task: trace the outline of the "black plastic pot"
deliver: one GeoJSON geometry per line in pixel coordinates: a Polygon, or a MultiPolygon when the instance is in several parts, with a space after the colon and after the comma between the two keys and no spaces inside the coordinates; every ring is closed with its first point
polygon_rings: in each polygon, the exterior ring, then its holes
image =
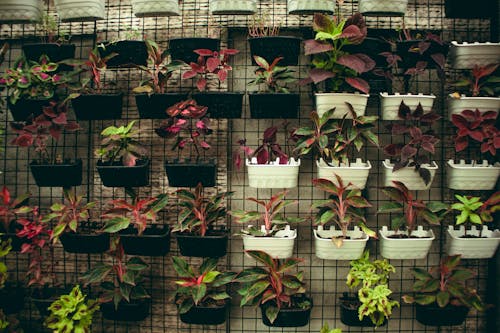
{"type": "Polygon", "coordinates": [[[312,299],[308,298],[303,298],[310,301],[311,305],[307,308],[281,308],[277,316],[277,317],[273,323],[270,322],[265,314],[266,308],[269,306],[270,302],[265,303],[265,304],[260,306],[261,310],[262,318],[263,323],[267,326],[274,327],[299,327],[307,325],[309,323],[310,315],[312,307],[312,299]]]}
{"type": "Polygon", "coordinates": [[[448,18],[463,18],[467,19],[478,18],[486,19],[498,14],[498,4],[495,4],[495,0],[481,0],[475,1],[472,6],[471,1],[463,0],[445,0],[445,16],[448,18]]]}
{"type": "MultiPolygon", "coordinates": [[[[359,320],[358,311],[360,304],[359,300],[355,297],[350,297],[344,296],[340,298],[341,320],[342,323],[349,326],[360,327],[375,327],[375,326],[369,317],[365,316],[361,321],[359,320]]],[[[386,318],[381,326],[387,325],[387,320],[386,318]]]]}
{"type": "Polygon", "coordinates": [[[14,104],[11,103],[9,98],[7,98],[7,104],[8,106],[14,121],[25,121],[29,119],[32,119],[42,114],[43,108],[49,105],[51,100],[49,99],[20,99],[14,104]]]}
{"type": "Polygon", "coordinates": [[[141,236],[138,236],[135,228],[129,228],[120,232],[120,237],[125,253],[132,255],[155,256],[163,256],[170,251],[170,229],[168,225],[154,225],[147,228],[141,236]]]}
{"type": "Polygon", "coordinates": [[[148,317],[150,313],[150,303],[149,299],[142,299],[138,300],[133,300],[129,303],[124,301],[120,302],[116,310],[113,302],[102,303],[100,306],[100,309],[104,318],[109,320],[134,322],[141,321],[148,317]]]}
{"type": "Polygon", "coordinates": [[[281,66],[291,66],[298,65],[300,50],[301,38],[290,36],[267,36],[263,37],[258,37],[248,38],[253,66],[257,65],[252,57],[255,55],[262,57],[269,63],[273,62],[275,58],[282,57],[284,58],[278,63],[281,66]]]}
{"type": "Polygon", "coordinates": [[[295,93],[288,94],[280,93],[249,93],[249,99],[251,118],[258,119],[264,119],[283,118],[288,119],[297,118],[298,116],[300,104],[300,95],[295,93]]]}
{"type": "Polygon", "coordinates": [[[60,240],[63,246],[65,251],[71,253],[87,253],[91,254],[102,253],[108,250],[110,242],[109,238],[109,234],[105,233],[98,234],[96,233],[76,233],[68,232],[70,233],[65,233],[60,236],[60,240]]]}
{"type": "Polygon", "coordinates": [[[437,304],[433,304],[424,306],[416,304],[416,317],[417,321],[424,325],[433,326],[444,326],[461,325],[465,320],[469,311],[469,308],[465,306],[458,306],[448,305],[441,309],[437,304]]]}
{"type": "Polygon", "coordinates": [[[32,292],[31,299],[34,304],[42,317],[46,317],[51,313],[48,309],[49,306],[62,295],[67,294],[69,290],[62,288],[54,288],[50,287],[50,288],[45,287],[40,289],[36,289],[32,292]]]}
{"type": "Polygon", "coordinates": [[[225,302],[225,305],[197,306],[193,306],[188,312],[179,315],[182,322],[189,324],[206,325],[218,325],[224,323],[226,319],[227,310],[229,306],[229,302],[225,302]]]}
{"type": "Polygon", "coordinates": [[[99,52],[102,58],[112,53],[117,53],[117,55],[107,61],[107,68],[128,67],[133,67],[137,65],[141,65],[146,66],[148,57],[146,44],[144,41],[130,40],[124,40],[111,43],[102,42],[99,47],[99,52]]]}
{"type": "Polygon", "coordinates": [[[39,164],[35,161],[31,162],[30,165],[31,172],[38,187],[68,187],[81,185],[82,181],[82,160],[78,159],[73,163],[69,162],[65,162],[61,164],[39,164]]]}
{"type": "MultiPolygon", "coordinates": [[[[75,58],[75,45],[71,44],[44,43],[34,43],[32,44],[26,44],[22,46],[23,52],[27,60],[38,62],[41,56],[45,54],[53,62],[61,62],[59,61],[75,58]]],[[[60,64],[58,69],[65,70],[71,70],[74,68],[68,65],[60,64]]]]}
{"type": "Polygon", "coordinates": [[[169,184],[172,187],[194,187],[201,182],[203,187],[212,187],[216,185],[217,175],[217,165],[213,162],[198,162],[198,163],[186,161],[187,162],[182,162],[175,160],[171,162],[167,161],[165,163],[165,168],[169,184]]]}
{"type": "Polygon", "coordinates": [[[181,255],[191,257],[204,257],[217,258],[222,257],[227,254],[228,233],[225,231],[209,231],[204,237],[187,233],[175,233],[181,255]]]}
{"type": "Polygon", "coordinates": [[[168,118],[166,111],[167,108],[185,99],[187,94],[177,93],[173,93],[155,94],[157,93],[149,95],[145,94],[137,94],[135,97],[139,115],[141,119],[164,119],[168,118]]]}
{"type": "Polygon", "coordinates": [[[169,49],[172,60],[181,60],[188,64],[191,62],[197,62],[198,55],[192,51],[199,49],[208,49],[214,51],[218,51],[220,48],[220,40],[212,38],[175,38],[169,40],[169,49]]]}
{"type": "Polygon", "coordinates": [[[0,289],[0,307],[6,315],[17,313],[21,311],[24,307],[24,303],[25,289],[18,284],[6,283],[4,288],[0,289]]]}
{"type": "Polygon", "coordinates": [[[101,120],[120,119],[122,114],[123,93],[116,94],[90,94],[82,95],[72,100],[72,105],[78,120],[101,120]]]}
{"type": "Polygon", "coordinates": [[[104,186],[109,187],[137,187],[149,185],[150,163],[149,158],[144,160],[137,160],[135,166],[124,166],[120,164],[114,164],[110,165],[99,160],[96,167],[104,186]]]}
{"type": "Polygon", "coordinates": [[[396,52],[402,59],[398,66],[403,69],[415,67],[418,61],[424,61],[428,62],[427,69],[434,69],[434,61],[430,55],[435,54],[442,53],[446,58],[449,46],[445,43],[441,45],[431,40],[431,44],[422,56],[419,52],[410,52],[409,50],[413,48],[417,48],[420,41],[418,40],[407,40],[405,41],[396,41],[396,52]]]}
{"type": "Polygon", "coordinates": [[[199,105],[207,106],[210,117],[216,119],[220,118],[225,119],[230,119],[241,118],[243,98],[244,93],[240,92],[207,92],[203,93],[197,93],[193,94],[193,98],[196,100],[199,105]]]}

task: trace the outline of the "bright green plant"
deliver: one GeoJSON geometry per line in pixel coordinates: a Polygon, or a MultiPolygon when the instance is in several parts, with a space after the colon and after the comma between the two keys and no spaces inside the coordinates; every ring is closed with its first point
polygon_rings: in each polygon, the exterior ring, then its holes
{"type": "Polygon", "coordinates": [[[225,290],[225,286],[231,283],[236,274],[233,272],[220,272],[216,270],[218,259],[214,258],[206,258],[200,266],[197,273],[182,257],[172,257],[174,270],[179,274],[179,280],[176,280],[177,288],[175,292],[175,300],[180,314],[186,313],[194,306],[216,304],[220,304],[231,298],[225,290]]]}
{"type": "Polygon", "coordinates": [[[371,262],[369,258],[369,252],[367,249],[360,258],[350,262],[351,268],[348,274],[346,283],[351,289],[361,285],[361,287],[358,291],[358,298],[361,304],[358,309],[358,315],[360,322],[365,316],[369,317],[374,325],[379,326],[387,319],[391,316],[393,307],[399,306],[399,302],[390,299],[389,297],[392,293],[388,286],[388,280],[390,273],[395,273],[395,268],[386,259],[382,260],[376,260],[371,262]]]}
{"type": "MultiPolygon", "coordinates": [[[[500,192],[496,192],[488,199],[483,203],[480,197],[456,195],[455,196],[459,202],[452,204],[451,208],[458,211],[460,214],[456,216],[456,225],[467,224],[467,223],[481,225],[484,223],[492,222],[494,220],[492,214],[500,210],[500,192]]],[[[465,228],[465,235],[467,231],[467,228],[465,228]]]]}
{"type": "Polygon", "coordinates": [[[250,85],[255,85],[266,88],[262,90],[277,93],[290,93],[286,85],[298,81],[293,75],[294,71],[285,66],[278,66],[279,61],[283,60],[282,56],[277,58],[270,64],[262,57],[254,55],[254,60],[260,67],[255,72],[256,78],[248,83],[250,85]]]}
{"type": "Polygon", "coordinates": [[[328,323],[325,323],[320,332],[321,333],[342,333],[342,330],[340,329],[330,329],[328,323]]]}
{"type": "MultiPolygon", "coordinates": [[[[11,239],[6,240],[2,240],[0,237],[0,258],[6,257],[12,248],[11,243],[11,239]]],[[[1,290],[4,286],[8,276],[7,268],[6,264],[2,261],[0,261],[0,288],[1,290]]]]}
{"type": "Polygon", "coordinates": [[[44,323],[47,328],[51,329],[56,333],[60,332],[73,333],[91,333],[90,329],[92,322],[94,312],[99,311],[99,304],[97,300],[87,300],[85,295],[81,292],[79,285],[76,285],[69,294],[60,296],[58,300],[54,301],[50,306],[49,309],[51,313],[44,323]]]}

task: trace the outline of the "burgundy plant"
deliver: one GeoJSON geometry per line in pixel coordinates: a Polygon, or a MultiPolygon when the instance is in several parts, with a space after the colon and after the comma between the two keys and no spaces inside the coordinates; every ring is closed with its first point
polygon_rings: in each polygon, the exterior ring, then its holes
{"type": "Polygon", "coordinates": [[[9,189],[4,185],[0,194],[0,220],[3,226],[4,231],[8,233],[10,225],[13,221],[15,221],[18,214],[24,214],[29,213],[33,210],[30,206],[23,205],[30,196],[30,193],[26,193],[21,195],[14,199],[11,196],[9,189]]]}
{"type": "MultiPolygon", "coordinates": [[[[475,65],[468,75],[462,79],[452,85],[458,88],[468,88],[468,92],[474,97],[482,95],[489,96],[497,96],[500,89],[498,84],[500,81],[500,77],[492,75],[498,70],[499,64],[487,64],[489,65],[481,66],[475,65]]],[[[459,97],[461,96],[457,93],[452,95],[455,97],[459,97]]]]}

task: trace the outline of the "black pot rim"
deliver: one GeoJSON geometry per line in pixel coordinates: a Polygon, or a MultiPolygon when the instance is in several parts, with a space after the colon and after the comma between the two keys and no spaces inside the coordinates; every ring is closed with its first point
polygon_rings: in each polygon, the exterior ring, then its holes
{"type": "Polygon", "coordinates": [[[219,38],[201,37],[179,37],[175,38],[170,38],[169,41],[175,41],[192,40],[207,40],[220,41],[220,39],[219,38]]]}
{"type": "Polygon", "coordinates": [[[166,236],[170,234],[171,229],[169,225],[167,224],[156,224],[147,226],[142,235],[139,236],[137,233],[137,229],[131,226],[117,233],[121,236],[130,237],[138,237],[142,238],[146,237],[155,238],[161,238],[166,236]],[[162,231],[162,233],[151,235],[149,235],[145,234],[146,230],[157,230],[162,231]]]}
{"type": "Polygon", "coordinates": [[[147,158],[139,159],[138,158],[137,163],[143,162],[141,164],[137,164],[133,166],[125,166],[121,164],[115,162],[114,164],[107,164],[101,160],[97,160],[96,166],[99,168],[115,168],[119,167],[130,168],[142,168],[147,167],[150,163],[150,159],[149,157],[147,158]]]}
{"type": "Polygon", "coordinates": [[[185,232],[174,232],[175,236],[178,238],[207,238],[205,239],[213,238],[211,239],[227,238],[229,234],[229,230],[209,230],[205,236],[202,236],[197,233],[185,232]],[[211,234],[208,233],[213,233],[211,234]]]}
{"type": "Polygon", "coordinates": [[[205,160],[195,161],[192,159],[186,159],[184,160],[176,159],[171,160],[173,161],[165,160],[165,166],[179,165],[188,166],[215,166],[217,165],[214,159],[205,160]]]}
{"type": "Polygon", "coordinates": [[[293,36],[260,36],[258,37],[249,37],[248,40],[263,40],[267,39],[271,40],[275,39],[279,40],[280,39],[286,40],[284,39],[293,40],[300,40],[301,42],[302,38],[301,37],[293,36]]]}
{"type": "Polygon", "coordinates": [[[50,167],[57,166],[64,167],[77,166],[82,164],[82,159],[77,159],[73,161],[71,161],[68,163],[67,164],[65,160],[65,163],[55,164],[51,163],[47,164],[40,164],[35,160],[34,159],[31,163],[30,161],[30,166],[50,167]]]}

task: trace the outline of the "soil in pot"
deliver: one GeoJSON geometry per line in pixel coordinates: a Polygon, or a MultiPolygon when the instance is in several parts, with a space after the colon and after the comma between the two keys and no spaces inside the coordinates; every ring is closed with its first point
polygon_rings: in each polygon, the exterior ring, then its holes
{"type": "Polygon", "coordinates": [[[465,306],[454,306],[449,304],[443,308],[434,303],[434,304],[423,306],[416,303],[416,317],[417,321],[424,325],[435,326],[444,326],[461,325],[465,320],[469,311],[469,308],[465,306]]]}
{"type": "Polygon", "coordinates": [[[74,162],[67,160],[60,164],[40,164],[36,161],[31,162],[30,165],[31,172],[38,187],[65,187],[65,188],[82,185],[82,161],[80,158],[74,162]]]}
{"type": "Polygon", "coordinates": [[[137,187],[149,185],[150,163],[150,159],[146,159],[142,160],[137,160],[135,166],[125,166],[119,163],[108,164],[98,160],[96,167],[104,186],[109,187],[137,187]]]}
{"type": "Polygon", "coordinates": [[[76,233],[71,232],[65,233],[60,236],[60,240],[63,246],[65,251],[71,253],[86,253],[91,254],[102,253],[108,250],[110,242],[109,238],[109,234],[105,233],[96,233],[89,230],[84,231],[80,231],[76,233]]]}
{"type": "Polygon", "coordinates": [[[123,301],[119,303],[117,310],[113,302],[102,303],[100,307],[103,317],[109,320],[121,321],[125,321],[132,322],[141,321],[148,317],[150,313],[150,299],[140,299],[138,300],[131,300],[131,302],[127,302],[123,301]]]}
{"type": "Polygon", "coordinates": [[[197,62],[198,55],[192,51],[198,49],[208,49],[214,51],[219,50],[220,46],[220,40],[212,38],[175,38],[169,40],[169,49],[172,60],[181,60],[188,64],[192,62],[197,62]]]}
{"type": "Polygon", "coordinates": [[[7,104],[14,121],[25,121],[29,119],[33,119],[42,114],[44,107],[49,106],[51,99],[26,99],[24,98],[20,99],[14,104],[10,103],[10,98],[7,98],[7,104]]]}
{"type": "Polygon", "coordinates": [[[216,185],[217,175],[217,165],[213,162],[198,162],[200,163],[185,161],[187,162],[182,162],[175,160],[171,162],[167,161],[165,163],[165,168],[169,184],[172,187],[194,187],[201,182],[204,187],[212,187],[216,185]]]}
{"type": "Polygon", "coordinates": [[[179,315],[182,322],[189,324],[206,325],[220,325],[226,321],[226,314],[230,303],[228,302],[220,302],[223,304],[213,304],[194,306],[187,312],[179,315]]]}
{"type": "Polygon", "coordinates": [[[419,237],[414,235],[398,234],[395,234],[387,236],[387,238],[396,239],[427,239],[431,237],[419,237]]]}
{"type": "Polygon", "coordinates": [[[196,100],[199,105],[207,106],[210,117],[216,119],[234,119],[241,118],[243,98],[244,93],[238,92],[208,92],[204,93],[197,93],[193,94],[193,98],[196,100]]]}
{"type": "Polygon", "coordinates": [[[34,289],[31,295],[31,299],[42,317],[46,317],[51,313],[48,309],[49,306],[62,295],[67,294],[70,290],[64,288],[46,287],[34,289]]]}
{"type": "Polygon", "coordinates": [[[82,95],[72,100],[72,105],[75,113],[78,120],[103,120],[120,119],[122,114],[123,93],[119,93],[117,94],[90,94],[82,95]]]}
{"type": "Polygon", "coordinates": [[[263,323],[267,326],[274,327],[301,327],[306,325],[309,323],[310,315],[312,307],[312,299],[308,298],[304,296],[305,297],[294,298],[292,302],[296,307],[288,308],[282,307],[279,312],[277,317],[273,323],[270,322],[265,314],[265,312],[270,302],[264,303],[266,304],[260,306],[261,310],[262,318],[263,323]],[[296,305],[307,302],[308,300],[309,304],[302,307],[296,305]]]}
{"type": "Polygon", "coordinates": [[[103,42],[104,47],[99,47],[99,52],[102,58],[112,53],[118,53],[115,57],[111,58],[107,63],[107,67],[110,68],[125,67],[146,66],[148,57],[147,48],[144,41],[136,40],[125,40],[112,43],[103,42]]]}
{"type": "Polygon", "coordinates": [[[147,94],[138,94],[135,96],[136,104],[138,109],[139,115],[141,119],[164,119],[168,118],[166,111],[167,108],[185,99],[186,95],[179,93],[171,93],[155,94],[157,93],[149,95],[147,94]]]}
{"type": "MultiPolygon", "coordinates": [[[[26,44],[22,46],[23,52],[27,60],[39,62],[40,57],[44,54],[48,56],[49,60],[56,63],[65,60],[75,58],[75,45],[71,44],[44,43],[43,43],[35,43],[31,44],[26,44]]],[[[58,69],[65,71],[73,70],[73,67],[65,64],[60,64],[58,69]]]]}
{"type": "Polygon", "coordinates": [[[131,227],[120,232],[120,237],[125,253],[132,255],[155,256],[163,256],[170,251],[170,229],[168,225],[152,225],[145,230],[141,236],[138,235],[136,229],[131,227]]]}
{"type": "Polygon", "coordinates": [[[25,290],[20,284],[7,282],[4,287],[5,288],[0,289],[0,307],[6,315],[17,313],[21,311],[24,306],[24,302],[25,290]]]}
{"type": "Polygon", "coordinates": [[[209,230],[204,237],[189,233],[175,233],[181,255],[191,257],[202,257],[219,258],[227,254],[228,232],[226,231],[209,230]]]}
{"type": "Polygon", "coordinates": [[[251,118],[256,119],[277,119],[281,118],[288,119],[294,119],[298,117],[300,102],[300,95],[293,93],[289,94],[271,93],[249,93],[249,99],[251,118]]]}
{"type": "Polygon", "coordinates": [[[279,63],[278,66],[293,66],[298,65],[300,50],[301,38],[290,36],[266,36],[264,37],[254,37],[248,39],[250,46],[251,58],[253,66],[257,66],[253,56],[257,55],[262,57],[271,64],[277,57],[284,57],[279,63]]]}
{"type": "MultiPolygon", "coordinates": [[[[375,326],[369,317],[363,317],[363,320],[359,321],[358,310],[361,305],[357,297],[351,296],[345,294],[340,298],[341,316],[341,322],[346,325],[350,326],[359,327],[375,327],[375,326]]],[[[387,325],[387,320],[386,318],[381,326],[387,325]]]]}

